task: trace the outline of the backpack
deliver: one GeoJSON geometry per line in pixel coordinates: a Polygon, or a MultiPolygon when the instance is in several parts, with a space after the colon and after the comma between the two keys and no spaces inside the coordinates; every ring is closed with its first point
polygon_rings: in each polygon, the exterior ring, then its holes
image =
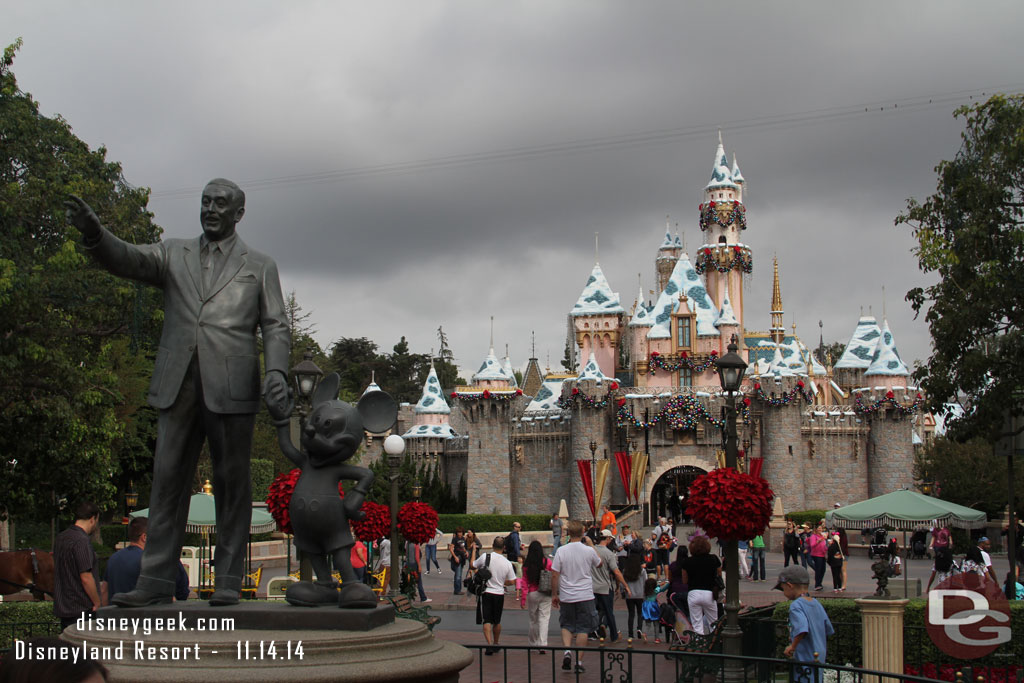
{"type": "Polygon", "coordinates": [[[676,622],[676,616],[675,609],[667,603],[661,603],[659,609],[659,619],[661,624],[674,627],[676,622]]]}
{"type": "Polygon", "coordinates": [[[484,567],[480,568],[470,577],[464,579],[464,585],[469,593],[476,596],[481,596],[486,592],[487,583],[491,577],[489,566],[491,559],[491,553],[488,553],[486,558],[484,567]]]}

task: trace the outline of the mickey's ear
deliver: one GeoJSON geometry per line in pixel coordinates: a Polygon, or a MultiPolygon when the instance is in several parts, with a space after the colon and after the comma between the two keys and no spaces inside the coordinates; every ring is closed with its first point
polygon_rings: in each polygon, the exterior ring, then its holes
{"type": "Polygon", "coordinates": [[[377,434],[385,432],[393,426],[397,420],[398,404],[391,396],[385,392],[377,390],[364,393],[358,402],[356,407],[363,421],[364,430],[377,434]]]}
{"type": "Polygon", "coordinates": [[[338,398],[340,379],[338,373],[331,373],[322,380],[314,393],[312,400],[312,405],[315,406],[338,398]]]}

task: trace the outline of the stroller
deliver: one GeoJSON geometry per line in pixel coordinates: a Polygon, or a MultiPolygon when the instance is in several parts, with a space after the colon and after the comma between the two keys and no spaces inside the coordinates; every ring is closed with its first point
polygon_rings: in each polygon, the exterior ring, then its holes
{"type": "Polygon", "coordinates": [[[927,548],[927,530],[923,529],[916,529],[913,533],[910,539],[910,543],[911,559],[930,559],[931,555],[927,548]]]}
{"type": "Polygon", "coordinates": [[[868,550],[868,555],[871,560],[877,556],[888,557],[887,541],[886,536],[886,531],[884,527],[877,527],[872,533],[871,541],[868,550]]]}

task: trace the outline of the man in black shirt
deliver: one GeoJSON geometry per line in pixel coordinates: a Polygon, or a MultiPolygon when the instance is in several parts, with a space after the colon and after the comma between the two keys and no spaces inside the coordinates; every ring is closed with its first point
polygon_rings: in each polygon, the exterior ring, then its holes
{"type": "Polygon", "coordinates": [[[99,510],[95,503],[83,502],[75,510],[75,523],[56,537],[53,552],[55,581],[54,588],[54,614],[60,618],[62,629],[76,622],[84,613],[90,617],[102,605],[99,589],[97,558],[89,537],[99,525],[99,510]]]}

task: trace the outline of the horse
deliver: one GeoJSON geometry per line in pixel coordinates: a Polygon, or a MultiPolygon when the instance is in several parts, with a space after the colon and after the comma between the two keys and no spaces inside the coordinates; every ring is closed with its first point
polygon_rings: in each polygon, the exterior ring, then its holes
{"type": "Polygon", "coordinates": [[[52,552],[31,549],[0,552],[0,595],[8,595],[29,589],[36,601],[45,600],[45,595],[53,596],[54,580],[54,565],[52,552]]]}

